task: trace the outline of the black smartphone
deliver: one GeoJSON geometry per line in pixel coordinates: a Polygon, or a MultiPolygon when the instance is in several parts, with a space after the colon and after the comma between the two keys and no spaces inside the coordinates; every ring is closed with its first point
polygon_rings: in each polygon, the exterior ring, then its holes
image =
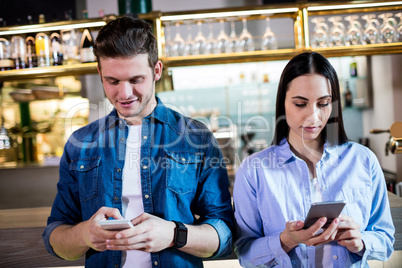
{"type": "Polygon", "coordinates": [[[327,221],[323,228],[327,228],[332,222],[333,220],[339,216],[346,203],[345,201],[331,201],[329,202],[317,202],[312,204],[305,220],[303,229],[307,229],[308,228],[315,223],[318,219],[322,217],[326,217],[327,221]]]}

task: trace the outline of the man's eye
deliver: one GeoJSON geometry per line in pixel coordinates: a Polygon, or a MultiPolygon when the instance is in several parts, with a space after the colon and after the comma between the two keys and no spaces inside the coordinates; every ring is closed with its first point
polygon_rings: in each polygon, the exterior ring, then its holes
{"type": "Polygon", "coordinates": [[[112,85],[116,85],[120,82],[117,80],[109,80],[109,83],[112,85]]]}
{"type": "Polygon", "coordinates": [[[129,81],[133,84],[137,84],[142,82],[144,80],[141,78],[133,80],[129,81]]]}

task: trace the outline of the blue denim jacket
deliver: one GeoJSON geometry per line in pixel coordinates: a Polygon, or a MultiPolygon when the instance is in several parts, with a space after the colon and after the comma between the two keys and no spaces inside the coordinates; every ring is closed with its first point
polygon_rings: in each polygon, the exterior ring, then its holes
{"type": "MultiPolygon", "coordinates": [[[[141,182],[144,211],[167,220],[176,220],[188,224],[209,224],[215,228],[219,235],[220,243],[219,248],[213,257],[222,257],[230,254],[232,249],[232,239],[233,217],[227,172],[220,149],[211,132],[200,122],[188,118],[167,108],[157,98],[158,104],[152,114],[143,119],[142,126],[141,167],[141,182]]],[[[100,207],[104,206],[122,209],[122,172],[125,160],[126,140],[128,133],[128,128],[124,120],[118,117],[115,109],[110,114],[78,130],[72,134],[66,144],[60,164],[58,190],[43,238],[48,251],[57,257],[49,242],[49,236],[54,229],[63,224],[76,224],[89,219],[100,207]]],[[[151,255],[153,267],[202,267],[202,259],[175,249],[169,248],[151,255]]],[[[86,267],[121,267],[122,251],[98,252],[91,249],[86,254],[86,267]]]]}

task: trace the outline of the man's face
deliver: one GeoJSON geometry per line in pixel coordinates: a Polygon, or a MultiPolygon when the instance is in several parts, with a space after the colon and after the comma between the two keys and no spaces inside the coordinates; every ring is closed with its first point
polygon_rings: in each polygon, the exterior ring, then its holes
{"type": "Polygon", "coordinates": [[[148,61],[148,54],[139,54],[130,58],[100,58],[99,63],[98,70],[101,77],[107,98],[116,109],[120,117],[126,120],[128,124],[141,124],[143,118],[149,115],[153,110],[156,105],[155,92],[155,81],[159,80],[162,72],[162,64],[159,60],[153,69],[150,67],[148,61]]]}

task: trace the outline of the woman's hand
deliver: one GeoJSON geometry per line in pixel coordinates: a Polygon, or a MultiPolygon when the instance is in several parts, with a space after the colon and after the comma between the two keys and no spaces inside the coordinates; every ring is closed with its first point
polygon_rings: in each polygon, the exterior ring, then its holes
{"type": "Polygon", "coordinates": [[[358,253],[366,248],[361,238],[361,234],[359,228],[359,224],[356,223],[353,218],[345,215],[340,215],[339,217],[340,221],[337,234],[335,240],[337,240],[338,244],[347,248],[350,252],[354,253],[358,253]]]}
{"type": "Polygon", "coordinates": [[[286,223],[286,227],[284,231],[280,234],[280,238],[282,246],[285,252],[288,252],[301,243],[310,246],[314,246],[332,241],[336,239],[338,228],[339,218],[334,219],[327,229],[325,229],[322,233],[318,233],[325,224],[327,220],[324,216],[318,220],[310,227],[307,229],[302,229],[304,225],[303,221],[290,221],[286,223]]]}

